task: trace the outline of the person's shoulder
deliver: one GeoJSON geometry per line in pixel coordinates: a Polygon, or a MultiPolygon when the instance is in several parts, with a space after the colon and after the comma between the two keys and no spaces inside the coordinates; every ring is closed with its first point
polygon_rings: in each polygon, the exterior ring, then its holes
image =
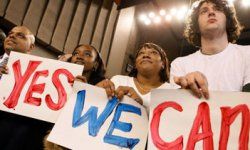
{"type": "Polygon", "coordinates": [[[250,45],[242,45],[234,44],[230,44],[231,46],[231,50],[235,52],[235,53],[239,53],[240,55],[247,56],[245,55],[249,56],[250,54],[250,45]]]}
{"type": "Polygon", "coordinates": [[[234,44],[230,43],[230,44],[233,49],[237,49],[250,51],[250,45],[242,45],[234,44]]]}
{"type": "Polygon", "coordinates": [[[174,59],[172,63],[174,64],[179,63],[183,63],[181,62],[186,63],[188,61],[192,60],[198,56],[200,52],[199,51],[199,50],[195,52],[186,56],[176,57],[178,58],[174,59]]]}
{"type": "Polygon", "coordinates": [[[131,80],[132,77],[127,76],[123,75],[116,75],[112,77],[111,80],[113,82],[123,82],[121,83],[125,82],[126,83],[131,80]]]}
{"type": "Polygon", "coordinates": [[[173,84],[166,82],[162,84],[159,88],[160,89],[178,89],[181,87],[175,84],[173,84]]]}
{"type": "Polygon", "coordinates": [[[120,86],[129,86],[134,84],[132,84],[133,82],[133,77],[131,77],[123,75],[116,75],[112,77],[111,80],[115,85],[116,88],[120,86]]]}
{"type": "Polygon", "coordinates": [[[131,78],[131,77],[124,75],[116,75],[111,78],[112,79],[126,79],[131,78]]]}

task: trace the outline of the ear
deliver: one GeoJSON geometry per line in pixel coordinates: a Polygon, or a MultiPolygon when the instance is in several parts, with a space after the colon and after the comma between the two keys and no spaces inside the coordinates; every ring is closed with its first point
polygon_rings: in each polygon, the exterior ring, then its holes
{"type": "Polygon", "coordinates": [[[35,44],[31,44],[29,50],[26,52],[29,53],[35,48],[35,44]]]}
{"type": "Polygon", "coordinates": [[[94,63],[93,70],[95,70],[96,71],[99,66],[99,63],[97,61],[94,63]]]}
{"type": "Polygon", "coordinates": [[[163,63],[162,61],[161,68],[162,69],[166,68],[165,67],[164,61],[163,63]]]}
{"type": "Polygon", "coordinates": [[[30,50],[33,50],[35,48],[35,44],[31,44],[30,46],[30,50]]]}

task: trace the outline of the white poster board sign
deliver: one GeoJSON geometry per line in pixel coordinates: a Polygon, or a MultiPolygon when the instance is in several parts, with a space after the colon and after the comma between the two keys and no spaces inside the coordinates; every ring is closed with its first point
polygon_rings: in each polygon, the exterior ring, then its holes
{"type": "Polygon", "coordinates": [[[240,149],[249,150],[249,142],[250,114],[249,110],[250,106],[250,93],[234,92],[210,92],[210,100],[198,99],[191,95],[189,91],[183,90],[154,90],[151,95],[151,101],[149,126],[148,149],[152,150],[161,149],[160,147],[178,149],[198,149],[196,150],[205,149],[228,149],[233,150],[240,149]]]}
{"type": "Polygon", "coordinates": [[[61,110],[66,102],[69,95],[72,91],[72,86],[75,75],[82,75],[83,66],[65,62],[24,54],[19,53],[15,52],[11,52],[9,60],[7,65],[9,70],[9,74],[2,76],[0,83],[0,110],[29,117],[38,119],[54,123],[56,120],[61,110]]]}
{"type": "Polygon", "coordinates": [[[108,100],[105,90],[91,85],[75,82],[74,87],[74,91],[65,107],[61,113],[53,129],[48,138],[48,140],[52,142],[74,150],[91,149],[106,149],[110,150],[121,149],[136,149],[141,150],[145,148],[147,138],[148,118],[145,108],[133,100],[125,96],[121,102],[116,99],[108,100]]]}

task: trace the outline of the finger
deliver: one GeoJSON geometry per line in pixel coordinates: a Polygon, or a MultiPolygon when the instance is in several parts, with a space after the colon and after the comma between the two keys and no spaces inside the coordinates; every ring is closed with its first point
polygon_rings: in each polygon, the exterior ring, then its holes
{"type": "Polygon", "coordinates": [[[188,82],[186,78],[185,77],[181,77],[179,80],[181,88],[186,89],[188,86],[188,82]]]}
{"type": "Polygon", "coordinates": [[[110,96],[114,96],[115,94],[115,88],[113,82],[109,81],[111,80],[106,79],[104,85],[105,83],[104,87],[109,91],[110,95],[110,96]]]}
{"type": "Polygon", "coordinates": [[[135,100],[135,101],[142,105],[143,105],[143,100],[141,98],[137,98],[133,100],[135,100]]]}
{"type": "Polygon", "coordinates": [[[129,94],[126,94],[133,99],[135,99],[139,97],[135,90],[131,87],[129,88],[127,93],[129,94]],[[130,95],[131,96],[129,96],[129,95],[130,95]]]}
{"type": "Polygon", "coordinates": [[[4,65],[1,69],[1,73],[4,74],[8,74],[9,73],[7,65],[4,65]]]}
{"type": "Polygon", "coordinates": [[[75,80],[81,81],[82,82],[87,83],[87,81],[86,77],[79,75],[75,77],[75,80]]]}
{"type": "Polygon", "coordinates": [[[122,99],[124,95],[129,95],[127,96],[131,97],[131,93],[129,93],[129,91],[130,87],[124,86],[119,86],[116,91],[117,98],[118,96],[121,100],[122,99]]]}
{"type": "Polygon", "coordinates": [[[198,85],[199,89],[200,87],[200,91],[201,91],[203,96],[207,99],[209,98],[209,94],[208,85],[206,77],[201,74],[199,74],[196,79],[196,81],[198,85]]]}
{"type": "Polygon", "coordinates": [[[106,80],[104,80],[100,83],[98,83],[99,86],[105,89],[107,95],[110,100],[112,97],[111,91],[108,84],[106,80]]]}
{"type": "Polygon", "coordinates": [[[202,95],[200,90],[199,89],[195,79],[191,77],[187,78],[188,80],[188,85],[191,90],[192,90],[193,94],[199,98],[201,98],[202,95]]]}
{"type": "Polygon", "coordinates": [[[113,82],[107,79],[105,79],[109,81],[108,82],[110,89],[112,92],[112,96],[116,95],[115,94],[115,86],[113,82]]]}
{"type": "Polygon", "coordinates": [[[123,90],[122,89],[118,89],[116,92],[116,95],[119,100],[121,100],[125,94],[123,90]]]}
{"type": "Polygon", "coordinates": [[[180,85],[180,78],[182,77],[176,77],[176,76],[173,78],[175,83],[179,85],[180,85]]]}
{"type": "Polygon", "coordinates": [[[128,94],[126,95],[130,94],[131,96],[130,97],[140,104],[143,105],[143,101],[139,95],[138,95],[134,89],[135,88],[130,87],[128,90],[128,94]]]}
{"type": "Polygon", "coordinates": [[[103,80],[96,84],[97,87],[100,87],[105,89],[107,97],[110,99],[112,99],[112,96],[114,96],[113,92],[114,94],[114,91],[112,91],[107,80],[105,80],[107,79],[103,80]]]}
{"type": "Polygon", "coordinates": [[[111,88],[105,88],[107,95],[109,99],[112,99],[113,94],[111,90],[109,89],[111,88]]]}

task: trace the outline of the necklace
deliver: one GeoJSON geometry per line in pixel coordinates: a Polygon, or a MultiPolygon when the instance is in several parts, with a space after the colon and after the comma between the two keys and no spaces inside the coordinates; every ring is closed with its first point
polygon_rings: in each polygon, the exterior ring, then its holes
{"type": "Polygon", "coordinates": [[[138,87],[143,91],[146,93],[147,93],[152,89],[150,88],[151,89],[146,89],[142,87],[143,84],[139,82],[135,77],[134,80],[135,81],[137,81],[134,83],[137,83],[138,87]]]}

